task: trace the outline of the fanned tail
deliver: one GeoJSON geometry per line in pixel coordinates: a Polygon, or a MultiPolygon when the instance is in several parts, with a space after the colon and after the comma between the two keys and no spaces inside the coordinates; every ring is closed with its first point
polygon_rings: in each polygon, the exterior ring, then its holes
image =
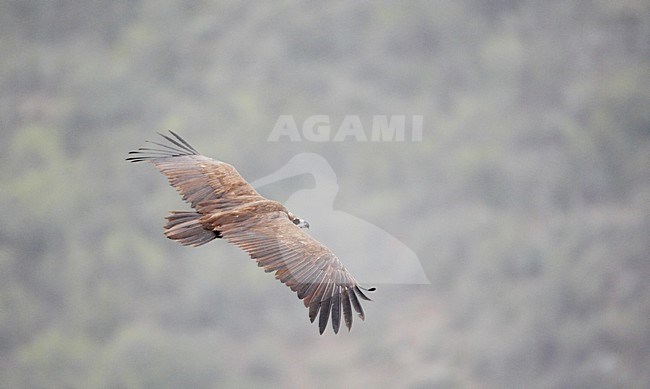
{"type": "Polygon", "coordinates": [[[164,227],[167,238],[177,241],[182,244],[188,246],[199,246],[221,237],[219,233],[211,230],[205,229],[198,219],[203,215],[198,213],[189,211],[172,211],[170,215],[165,218],[169,221],[164,227]]]}

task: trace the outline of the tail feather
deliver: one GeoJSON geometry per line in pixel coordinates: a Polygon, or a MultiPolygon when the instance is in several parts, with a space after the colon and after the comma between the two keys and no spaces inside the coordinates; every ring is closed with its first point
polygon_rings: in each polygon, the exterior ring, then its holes
{"type": "Polygon", "coordinates": [[[199,246],[209,242],[216,238],[220,238],[220,233],[211,230],[205,229],[199,220],[202,215],[195,212],[187,211],[172,211],[170,215],[166,217],[168,223],[164,226],[165,234],[168,238],[179,242],[184,245],[199,246]]]}

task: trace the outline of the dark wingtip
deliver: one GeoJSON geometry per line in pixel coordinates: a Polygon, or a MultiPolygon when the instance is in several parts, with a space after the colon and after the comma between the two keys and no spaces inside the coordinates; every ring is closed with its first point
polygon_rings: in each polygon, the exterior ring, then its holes
{"type": "Polygon", "coordinates": [[[355,285],[355,290],[358,296],[364,300],[369,301],[373,301],[363,293],[362,290],[370,292],[373,292],[377,289],[374,287],[368,288],[368,289],[361,287],[357,285],[356,287],[355,285]]]}
{"type": "Polygon", "coordinates": [[[171,130],[168,130],[169,132],[176,140],[173,139],[165,135],[159,133],[160,135],[177,146],[186,151],[190,153],[188,154],[193,154],[197,155],[199,154],[197,150],[193,148],[190,144],[177,134],[171,130]]]}
{"type": "Polygon", "coordinates": [[[141,147],[134,151],[130,151],[128,154],[133,156],[126,158],[127,161],[134,162],[150,161],[158,159],[183,156],[192,155],[200,155],[197,150],[192,147],[189,143],[173,131],[169,130],[171,137],[162,133],[158,132],[159,135],[169,143],[151,141],[147,140],[146,143],[152,144],[158,146],[155,148],[145,147],[141,147]]]}

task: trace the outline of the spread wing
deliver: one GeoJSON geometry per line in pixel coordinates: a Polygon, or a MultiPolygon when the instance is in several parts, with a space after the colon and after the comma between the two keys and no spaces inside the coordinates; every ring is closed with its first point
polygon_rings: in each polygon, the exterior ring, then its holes
{"type": "Polygon", "coordinates": [[[204,213],[201,203],[212,202],[219,202],[224,209],[254,201],[265,199],[251,185],[246,182],[232,165],[203,156],[177,134],[170,131],[174,138],[161,134],[169,143],[150,142],[154,147],[142,147],[135,151],[129,152],[130,157],[126,159],[132,162],[149,161],[168,178],[171,185],[179,191],[183,198],[187,202],[199,213],[204,213]]]}
{"type": "Polygon", "coordinates": [[[309,310],[309,316],[311,323],[319,315],[319,332],[323,333],[331,316],[333,331],[338,332],[342,315],[349,331],[353,320],[352,308],[356,311],[360,318],[364,320],[364,311],[358,299],[370,300],[333,252],[292,223],[283,212],[262,214],[256,218],[251,218],[239,223],[226,224],[218,226],[223,238],[245,250],[266,272],[275,272],[275,277],[295,292],[309,310]]]}

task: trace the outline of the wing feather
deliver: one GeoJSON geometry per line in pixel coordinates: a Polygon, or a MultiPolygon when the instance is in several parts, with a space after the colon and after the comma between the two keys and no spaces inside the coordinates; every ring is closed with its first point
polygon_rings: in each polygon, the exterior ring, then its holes
{"type": "Polygon", "coordinates": [[[319,332],[322,334],[326,328],[330,315],[331,310],[332,294],[334,288],[334,284],[331,280],[326,283],[326,287],[323,293],[323,296],[320,303],[319,329],[319,332]]]}
{"type": "Polygon", "coordinates": [[[340,320],[341,298],[341,285],[337,284],[333,293],[331,305],[331,309],[332,327],[334,333],[338,333],[340,325],[340,320]]]}
{"type": "Polygon", "coordinates": [[[313,323],[320,309],[320,302],[318,301],[313,301],[309,306],[309,321],[313,323]]]}
{"type": "Polygon", "coordinates": [[[351,330],[352,322],[352,310],[350,300],[348,293],[349,288],[344,287],[341,294],[343,313],[346,326],[348,329],[348,331],[351,330]]]}
{"type": "Polygon", "coordinates": [[[348,294],[350,298],[351,303],[358,315],[362,320],[365,318],[365,315],[362,307],[355,293],[355,290],[351,290],[348,294]]]}

